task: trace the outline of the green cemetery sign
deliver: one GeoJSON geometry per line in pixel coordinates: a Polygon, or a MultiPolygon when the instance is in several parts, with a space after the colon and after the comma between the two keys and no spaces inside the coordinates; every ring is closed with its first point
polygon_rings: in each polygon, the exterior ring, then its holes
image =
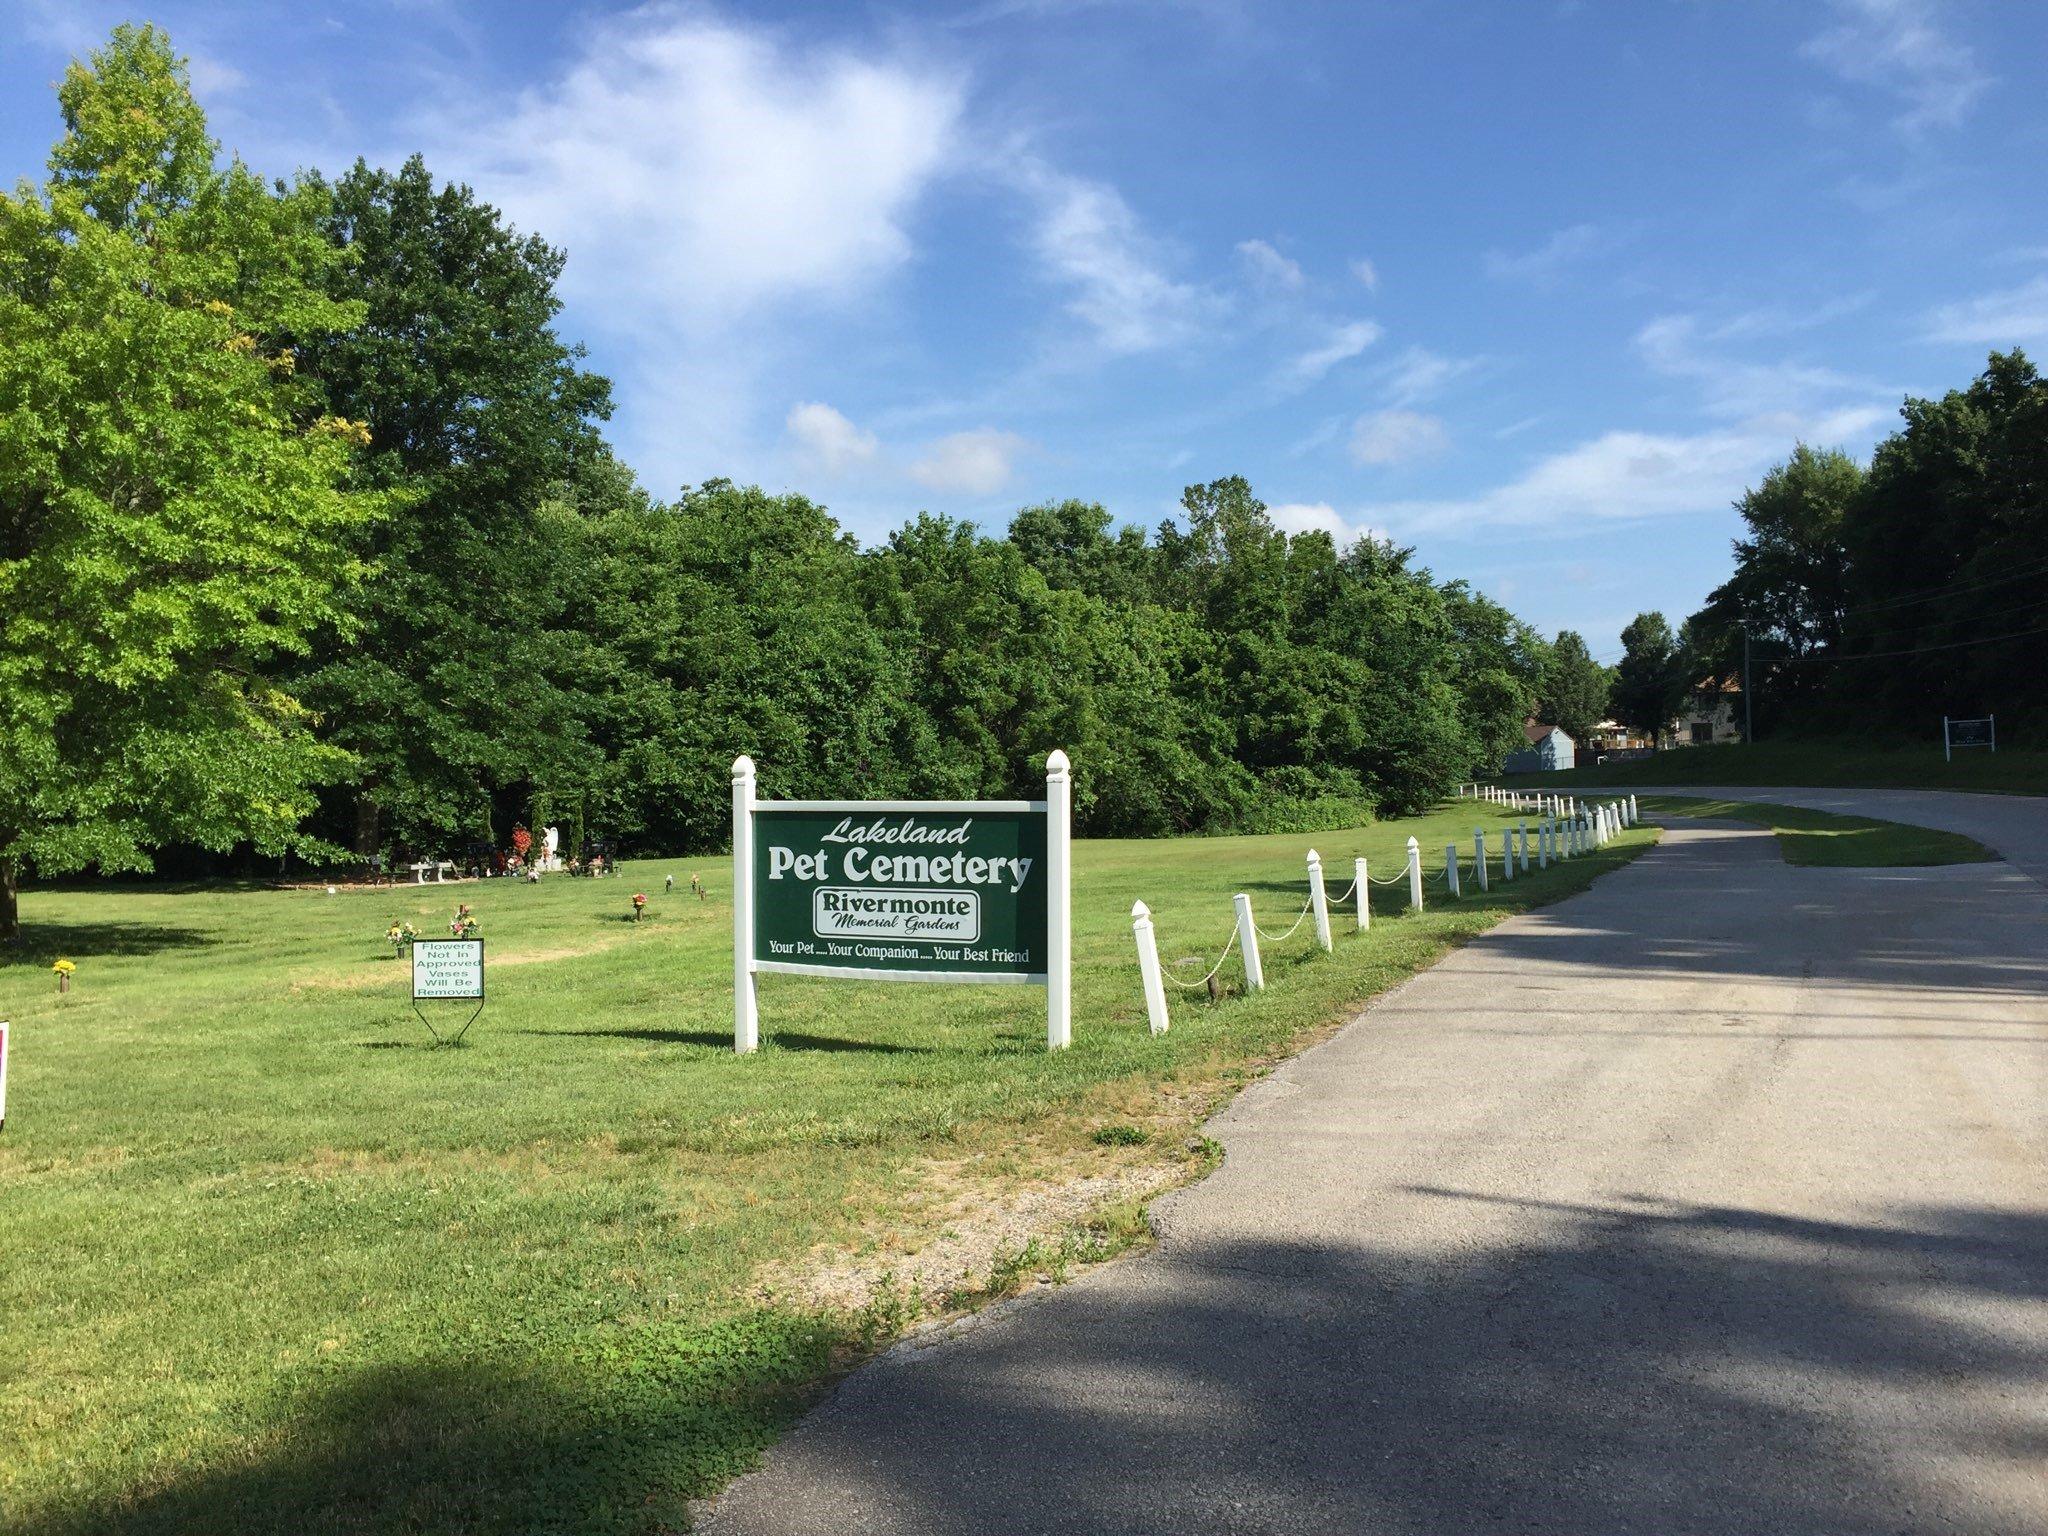
{"type": "Polygon", "coordinates": [[[1045,985],[1048,989],[1049,1041],[1055,1049],[1068,1043],[1069,813],[1071,775],[1063,752],[1049,756],[1046,801],[761,802],[754,799],[754,764],[744,757],[734,764],[736,1047],[747,1052],[759,1042],[754,976],[763,971],[838,978],[1045,985]]]}
{"type": "Polygon", "coordinates": [[[923,978],[1044,984],[1048,928],[1046,815],[1043,807],[1019,802],[951,812],[877,804],[820,811],[765,804],[756,809],[754,859],[755,915],[753,956],[757,970],[863,977],[870,973],[914,973],[923,978]]]}

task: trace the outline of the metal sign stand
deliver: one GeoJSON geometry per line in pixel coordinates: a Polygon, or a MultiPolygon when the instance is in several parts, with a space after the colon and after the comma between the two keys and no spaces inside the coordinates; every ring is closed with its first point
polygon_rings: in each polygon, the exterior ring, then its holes
{"type": "Polygon", "coordinates": [[[413,1010],[435,1039],[436,1048],[459,1046],[468,1029],[480,1015],[484,1007],[484,999],[478,998],[476,1008],[460,1028],[450,1036],[443,1037],[418,1005],[418,998],[412,1001],[413,1010]]]}

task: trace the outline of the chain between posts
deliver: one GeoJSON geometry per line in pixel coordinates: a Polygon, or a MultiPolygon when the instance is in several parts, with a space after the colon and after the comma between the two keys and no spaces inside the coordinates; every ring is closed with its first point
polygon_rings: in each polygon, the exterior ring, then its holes
{"type": "Polygon", "coordinates": [[[1261,938],[1274,943],[1282,942],[1298,930],[1307,916],[1313,904],[1313,896],[1304,902],[1304,907],[1291,927],[1284,932],[1276,935],[1258,927],[1255,921],[1253,926],[1261,938]]]}
{"type": "Polygon", "coordinates": [[[1183,982],[1165,966],[1160,967],[1162,979],[1186,990],[1197,990],[1205,987],[1218,974],[1237,942],[1237,932],[1235,926],[1215,966],[1202,979],[1192,982],[1183,982]]]}

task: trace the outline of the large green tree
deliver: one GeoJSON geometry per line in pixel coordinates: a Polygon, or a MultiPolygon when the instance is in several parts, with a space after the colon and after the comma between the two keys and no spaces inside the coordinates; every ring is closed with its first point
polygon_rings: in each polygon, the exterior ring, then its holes
{"type": "Polygon", "coordinates": [[[612,472],[596,424],[610,412],[609,388],[553,330],[563,253],[513,229],[464,185],[437,185],[418,156],[394,173],[358,163],[335,183],[322,225],[338,255],[328,269],[330,295],[355,306],[360,322],[308,344],[302,361],[336,411],[369,426],[368,477],[405,494],[406,511],[369,532],[358,548],[382,573],[361,595],[356,630],[331,629],[299,684],[322,713],[324,735],[358,763],[350,815],[332,820],[366,854],[390,835],[419,846],[509,833],[499,822],[530,805],[579,799],[601,773],[581,681],[588,666],[590,590],[573,527],[541,514],[577,476],[612,472]]]}
{"type": "Polygon", "coordinates": [[[1536,712],[1540,720],[1558,726],[1577,741],[1584,742],[1609,710],[1610,679],[1607,670],[1594,660],[1582,636],[1568,629],[1559,633],[1549,650],[1536,712]]]}
{"type": "Polygon", "coordinates": [[[1610,696],[1611,711],[1617,721],[1654,740],[1675,715],[1688,688],[1687,661],[1663,613],[1654,611],[1638,614],[1621,632],[1624,653],[1615,670],[1610,696]]]}
{"type": "Polygon", "coordinates": [[[340,768],[340,753],[315,741],[305,709],[277,680],[280,660],[302,652],[316,627],[349,633],[349,597],[364,572],[356,538],[377,519],[382,499],[348,485],[361,424],[324,408],[296,369],[302,350],[359,321],[361,309],[325,291],[339,256],[317,228],[328,198],[317,184],[269,187],[238,162],[221,167],[182,62],[156,29],[121,26],[89,62],[71,66],[58,90],[64,125],[45,184],[0,195],[0,828],[0,934],[15,934],[20,872],[149,867],[152,849],[170,841],[222,849],[246,840],[271,851],[290,845],[312,803],[310,786],[340,768]]]}

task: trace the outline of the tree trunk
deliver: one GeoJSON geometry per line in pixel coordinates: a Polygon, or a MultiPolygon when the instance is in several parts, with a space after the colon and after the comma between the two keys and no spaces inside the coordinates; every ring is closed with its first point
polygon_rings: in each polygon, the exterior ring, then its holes
{"type": "Polygon", "coordinates": [[[355,851],[360,857],[368,858],[379,850],[379,812],[377,804],[368,792],[360,792],[355,799],[355,851]]]}
{"type": "Polygon", "coordinates": [[[0,856],[0,942],[13,942],[19,938],[18,893],[18,869],[16,860],[0,856]]]}

